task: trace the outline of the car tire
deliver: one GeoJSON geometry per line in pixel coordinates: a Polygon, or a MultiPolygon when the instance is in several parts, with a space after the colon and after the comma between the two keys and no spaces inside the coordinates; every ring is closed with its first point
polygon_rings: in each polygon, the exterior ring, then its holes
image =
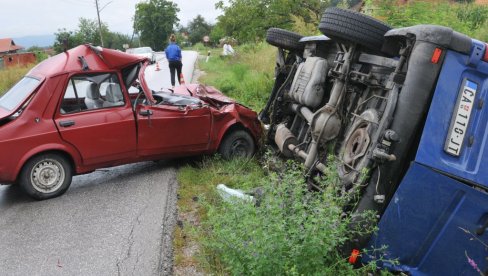
{"type": "Polygon", "coordinates": [[[271,28],[267,30],[266,41],[271,45],[287,50],[292,51],[303,51],[305,45],[299,41],[303,36],[297,33],[282,29],[278,28],[271,28]]]}
{"type": "Polygon", "coordinates": [[[333,7],[326,9],[322,16],[319,26],[319,30],[325,35],[341,43],[350,44],[356,44],[356,43],[374,51],[381,49],[384,39],[384,34],[392,28],[384,23],[376,19],[357,12],[333,7]]]}
{"type": "Polygon", "coordinates": [[[256,148],[255,143],[251,135],[247,131],[243,130],[235,130],[225,135],[220,145],[218,152],[223,158],[228,160],[236,157],[245,158],[249,158],[253,156],[256,148]]]}
{"type": "Polygon", "coordinates": [[[21,172],[19,182],[20,185],[26,193],[34,199],[41,200],[52,198],[62,195],[69,187],[71,183],[73,173],[72,168],[68,160],[62,155],[54,153],[49,153],[36,156],[30,159],[24,166],[21,172]]]}

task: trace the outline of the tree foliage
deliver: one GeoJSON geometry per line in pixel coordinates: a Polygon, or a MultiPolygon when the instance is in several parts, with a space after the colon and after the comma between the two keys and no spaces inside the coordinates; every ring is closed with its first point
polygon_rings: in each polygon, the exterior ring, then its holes
{"type": "Polygon", "coordinates": [[[430,2],[424,1],[410,1],[403,5],[397,5],[397,0],[382,0],[378,1],[369,1],[369,5],[372,9],[375,16],[395,27],[402,27],[420,24],[432,24],[446,26],[450,27],[457,31],[473,36],[486,37],[486,33],[482,30],[488,18],[488,8],[484,6],[466,3],[470,1],[457,1],[462,3],[452,3],[441,1],[434,1],[430,2]]]}
{"type": "Polygon", "coordinates": [[[211,31],[212,31],[213,25],[207,22],[206,21],[201,15],[197,15],[193,20],[189,22],[187,27],[186,30],[188,32],[189,36],[189,41],[193,44],[200,42],[202,42],[202,38],[207,35],[210,35],[211,31]]]}
{"type": "MultiPolygon", "coordinates": [[[[64,51],[64,43],[66,42],[67,49],[69,49],[85,43],[90,43],[94,45],[100,45],[100,36],[98,27],[98,23],[95,19],[79,18],[78,30],[70,31],[64,28],[60,29],[55,34],[55,39],[54,48],[57,53],[64,51]]],[[[102,34],[105,42],[104,46],[110,48],[119,49],[121,50],[123,45],[130,42],[129,36],[119,33],[110,31],[107,24],[102,22],[102,34]]]]}
{"type": "MultiPolygon", "coordinates": [[[[338,5],[344,1],[338,0],[310,0],[306,1],[290,0],[230,0],[225,2],[221,1],[216,4],[216,8],[223,10],[223,15],[218,17],[218,22],[214,30],[222,34],[236,38],[242,42],[250,42],[263,39],[267,30],[271,27],[277,27],[287,29],[292,29],[296,22],[300,22],[301,26],[314,26],[315,30],[321,16],[326,7],[338,5]]],[[[347,0],[346,5],[358,3],[358,0],[347,0]]],[[[217,36],[213,33],[212,37],[217,36]]]]}
{"type": "Polygon", "coordinates": [[[134,30],[138,33],[143,44],[150,46],[154,49],[159,50],[163,49],[166,46],[169,35],[173,32],[173,28],[179,21],[177,14],[179,10],[178,6],[173,2],[165,0],[149,0],[147,1],[136,4],[136,9],[134,19],[134,30]]]}

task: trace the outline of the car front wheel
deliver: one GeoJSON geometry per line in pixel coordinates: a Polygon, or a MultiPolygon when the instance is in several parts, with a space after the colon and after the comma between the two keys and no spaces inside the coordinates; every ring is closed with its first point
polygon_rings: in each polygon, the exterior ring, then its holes
{"type": "Polygon", "coordinates": [[[255,151],[255,144],[253,139],[249,133],[243,130],[237,130],[227,134],[223,139],[219,148],[219,154],[221,154],[223,158],[227,159],[231,159],[236,157],[241,158],[248,158],[252,157],[255,151]]]}
{"type": "Polygon", "coordinates": [[[21,172],[20,179],[20,185],[26,192],[30,196],[38,200],[42,200],[56,197],[62,195],[70,186],[72,178],[72,170],[70,164],[65,157],[54,153],[50,153],[48,154],[43,154],[30,159],[24,166],[21,172]]]}

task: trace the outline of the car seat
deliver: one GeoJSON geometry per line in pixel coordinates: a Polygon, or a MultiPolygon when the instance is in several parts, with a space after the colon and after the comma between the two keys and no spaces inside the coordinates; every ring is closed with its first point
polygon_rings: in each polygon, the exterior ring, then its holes
{"type": "Polygon", "coordinates": [[[103,107],[117,106],[121,106],[124,105],[124,98],[121,90],[119,85],[115,83],[105,83],[101,85],[102,89],[105,89],[106,96],[106,100],[103,104],[103,107]]]}
{"type": "Polygon", "coordinates": [[[87,109],[95,109],[102,108],[105,100],[101,99],[101,98],[99,90],[97,85],[98,84],[91,82],[87,88],[85,100],[85,104],[87,107],[87,109]]]}

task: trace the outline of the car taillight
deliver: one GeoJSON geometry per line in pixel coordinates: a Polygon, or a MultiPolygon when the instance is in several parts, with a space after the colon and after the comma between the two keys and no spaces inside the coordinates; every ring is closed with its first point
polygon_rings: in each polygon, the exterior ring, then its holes
{"type": "Polygon", "coordinates": [[[485,43],[485,48],[484,55],[482,60],[486,62],[488,62],[488,43],[485,43]]]}
{"type": "Polygon", "coordinates": [[[435,49],[432,56],[431,61],[433,64],[437,64],[439,61],[442,54],[442,49],[438,48],[435,48],[435,49]]]}
{"type": "Polygon", "coordinates": [[[348,260],[350,264],[354,264],[356,263],[358,258],[360,254],[360,251],[357,249],[353,249],[350,256],[348,260]]]}

